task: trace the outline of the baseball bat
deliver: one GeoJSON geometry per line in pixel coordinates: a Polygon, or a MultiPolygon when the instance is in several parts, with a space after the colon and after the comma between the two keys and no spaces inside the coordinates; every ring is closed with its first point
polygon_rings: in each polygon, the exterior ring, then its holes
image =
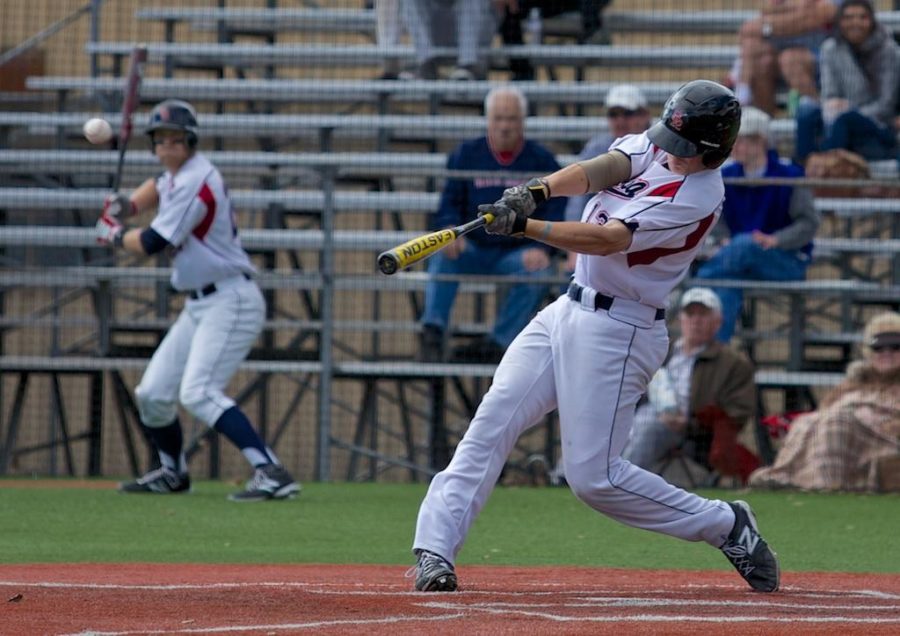
{"type": "Polygon", "coordinates": [[[134,47],[130,57],[130,67],[124,94],[118,138],[118,161],[113,183],[113,191],[117,192],[120,187],[124,165],[125,152],[132,134],[132,116],[137,107],[139,101],[138,96],[143,73],[143,68],[147,58],[147,47],[142,44],[134,47]]]}
{"type": "Polygon", "coordinates": [[[377,259],[377,263],[381,272],[387,275],[391,275],[398,271],[433,255],[464,235],[493,221],[494,215],[488,213],[462,225],[425,234],[395,247],[380,254],[377,259]]]}

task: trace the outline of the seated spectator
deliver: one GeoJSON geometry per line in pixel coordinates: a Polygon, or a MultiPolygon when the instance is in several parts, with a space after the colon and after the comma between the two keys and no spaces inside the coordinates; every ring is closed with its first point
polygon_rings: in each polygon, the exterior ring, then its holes
{"type": "Polygon", "coordinates": [[[893,159],[897,151],[897,134],[893,120],[896,112],[900,79],[900,48],[889,33],[877,20],[871,3],[867,0],[846,0],[840,5],[836,34],[822,45],[820,65],[822,104],[801,104],[797,111],[796,160],[802,164],[813,151],[841,148],[854,152],[869,160],[893,159]]]}
{"type": "Polygon", "coordinates": [[[648,386],[648,395],[639,403],[629,441],[623,454],[624,459],[652,471],[669,452],[680,448],[683,453],[708,470],[744,479],[759,462],[748,450],[737,443],[737,435],[748,419],[755,415],[757,398],[752,365],[744,355],[716,341],[715,336],[722,319],[719,297],[710,288],[696,287],[686,291],[681,297],[679,318],[680,336],[671,347],[668,357],[648,386]]]}
{"type": "Polygon", "coordinates": [[[771,115],[776,111],[776,91],[782,78],[789,88],[808,100],[817,100],[816,71],[816,58],[819,47],[829,34],[836,11],[837,0],[767,0],[757,16],[742,25],[739,32],[740,52],[735,92],[742,104],[752,104],[771,115]]]}
{"type": "MultiPolygon", "coordinates": [[[[546,174],[560,168],[551,152],[536,142],[525,139],[524,126],[527,102],[521,91],[512,87],[498,87],[490,91],[484,101],[488,135],[460,144],[448,158],[447,168],[458,170],[506,171],[522,173],[546,174]]],[[[538,242],[475,231],[456,241],[430,259],[428,270],[431,275],[450,274],[480,274],[528,276],[537,279],[546,275],[550,269],[552,248],[538,242]]],[[[491,335],[477,340],[453,355],[458,360],[497,362],[502,353],[537,310],[547,290],[547,284],[521,284],[510,285],[491,335]]],[[[492,203],[499,199],[505,189],[521,183],[521,176],[448,179],[441,195],[439,208],[432,220],[433,229],[452,227],[476,218],[478,205],[492,203]]],[[[434,362],[443,358],[444,340],[457,290],[458,283],[431,279],[426,287],[422,342],[422,358],[434,362]]],[[[562,220],[565,198],[551,200],[539,206],[535,215],[546,220],[562,220]]]]}
{"type": "Polygon", "coordinates": [[[794,419],[772,466],[761,468],[751,475],[749,482],[753,488],[790,488],[819,491],[874,491],[879,489],[879,481],[897,480],[897,475],[879,474],[885,458],[894,459],[900,456],[900,401],[897,396],[900,391],[900,314],[890,312],[873,317],[865,327],[861,360],[854,361],[848,367],[845,379],[825,396],[817,410],[794,419]]]}
{"type": "MultiPolygon", "coordinates": [[[[418,79],[433,80],[438,78],[438,61],[434,52],[434,46],[457,45],[457,65],[449,79],[463,80],[486,79],[489,63],[479,55],[479,48],[489,47],[497,25],[495,8],[489,0],[402,0],[402,8],[406,25],[414,44],[418,68],[414,77],[418,79]]],[[[400,78],[411,78],[402,73],[400,78]]]]}
{"type": "MultiPolygon", "coordinates": [[[[520,45],[524,44],[522,25],[534,8],[539,9],[542,19],[556,16],[569,11],[579,11],[582,30],[578,39],[579,43],[592,44],[610,44],[609,33],[603,27],[602,12],[605,7],[610,4],[611,0],[494,0],[504,9],[501,15],[500,34],[505,45],[520,45]]],[[[514,58],[509,60],[513,81],[531,80],[535,79],[535,71],[529,60],[522,58],[514,58]]]]}
{"type": "MultiPolygon", "coordinates": [[[[645,96],[639,87],[629,84],[620,84],[611,87],[606,97],[606,112],[608,131],[597,134],[589,140],[578,155],[578,161],[590,159],[608,151],[611,144],[617,139],[629,134],[639,134],[650,128],[651,120],[645,96]]],[[[566,206],[565,219],[569,221],[580,221],[584,207],[593,194],[587,193],[577,197],[570,197],[566,206]]],[[[570,252],[567,263],[567,271],[574,271],[575,254],[570,252]]]]}
{"type": "MultiPolygon", "coordinates": [[[[400,17],[400,0],[374,0],[374,8],[376,16],[376,41],[379,47],[392,47],[399,44],[402,27],[402,21],[400,17]]],[[[384,60],[382,73],[379,79],[397,79],[400,71],[400,61],[394,57],[384,60]]]]}
{"type": "MultiPolygon", "coordinates": [[[[821,220],[808,188],[782,185],[746,186],[726,183],[722,216],[714,231],[715,236],[727,235],[717,252],[697,270],[696,277],[708,279],[741,279],[782,281],[803,280],[811,258],[813,238],[821,220]]],[[[799,177],[804,174],[802,168],[780,159],[769,143],[769,116],[757,108],[745,107],[742,114],[740,132],[731,154],[733,162],[721,168],[723,177],[799,177]]],[[[718,335],[721,342],[730,342],[742,307],[742,290],[737,288],[716,288],[722,303],[722,323],[718,335]]]]}

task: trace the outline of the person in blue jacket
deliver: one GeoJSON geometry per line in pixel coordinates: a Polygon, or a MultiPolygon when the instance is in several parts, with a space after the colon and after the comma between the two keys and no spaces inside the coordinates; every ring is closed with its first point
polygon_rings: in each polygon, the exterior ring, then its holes
{"type": "MultiPolygon", "coordinates": [[[[478,205],[492,203],[501,197],[504,190],[522,182],[522,173],[547,174],[561,168],[553,154],[539,143],[525,139],[524,128],[528,105],[524,94],[516,87],[502,86],[491,90],[485,98],[486,136],[463,142],[448,156],[447,169],[478,171],[509,171],[511,175],[459,179],[449,177],[442,192],[439,207],[430,220],[433,230],[452,227],[476,218],[478,205]]],[[[435,275],[462,274],[508,275],[532,277],[537,281],[550,273],[553,248],[541,243],[488,233],[477,230],[456,241],[430,259],[428,269],[431,279],[426,287],[422,327],[421,358],[426,361],[444,360],[446,334],[458,286],[457,282],[435,279],[435,275]]],[[[531,319],[547,292],[549,284],[537,282],[511,284],[498,311],[491,334],[457,349],[452,356],[455,361],[480,362],[495,362],[519,332],[531,319]]],[[[543,203],[535,213],[536,217],[551,221],[563,220],[565,197],[543,203]]]]}
{"type": "MultiPolygon", "coordinates": [[[[726,183],[723,213],[715,232],[726,236],[717,252],[697,270],[696,277],[703,279],[731,279],[789,281],[805,279],[813,248],[812,240],[821,222],[809,188],[784,185],[745,186],[726,183]]],[[[803,177],[802,168],[780,158],[769,142],[770,116],[755,107],[746,107],[742,109],[741,128],[731,156],[733,161],[722,168],[722,177],[803,177]]],[[[732,339],[741,310],[743,296],[741,288],[714,288],[722,303],[722,324],[716,337],[726,343],[732,339]]]]}

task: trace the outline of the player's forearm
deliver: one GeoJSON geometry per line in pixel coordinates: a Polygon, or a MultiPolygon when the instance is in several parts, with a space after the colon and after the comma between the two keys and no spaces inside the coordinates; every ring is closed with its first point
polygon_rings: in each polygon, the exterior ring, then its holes
{"type": "Polygon", "coordinates": [[[631,241],[631,232],[620,223],[615,223],[609,227],[577,222],[552,222],[535,219],[528,219],[526,223],[525,232],[526,237],[557,248],[582,254],[593,255],[607,255],[620,252],[628,247],[631,241]]]}
{"type": "Polygon", "coordinates": [[[146,210],[155,208],[158,204],[159,199],[155,181],[154,179],[148,179],[134,190],[129,197],[134,204],[138,213],[146,210]]]}
{"type": "Polygon", "coordinates": [[[126,229],[122,235],[122,243],[121,248],[129,252],[141,255],[146,255],[141,239],[142,228],[126,229]]]}

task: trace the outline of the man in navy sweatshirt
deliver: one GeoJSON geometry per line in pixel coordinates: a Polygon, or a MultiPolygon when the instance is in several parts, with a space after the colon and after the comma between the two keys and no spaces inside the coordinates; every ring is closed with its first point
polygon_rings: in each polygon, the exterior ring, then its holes
{"type": "MultiPolygon", "coordinates": [[[[526,97],[515,87],[499,87],[490,91],[485,99],[487,136],[464,142],[451,153],[447,162],[448,169],[475,171],[507,171],[517,174],[460,179],[449,177],[442,193],[439,209],[431,216],[432,229],[452,227],[476,218],[478,205],[493,203],[501,197],[504,189],[523,183],[522,173],[541,175],[557,171],[560,166],[550,151],[539,144],[525,139],[524,124],[528,109],[526,97]]],[[[536,281],[550,273],[552,248],[537,242],[488,233],[477,230],[456,241],[430,259],[428,270],[431,275],[464,274],[532,276],[536,281]]],[[[511,284],[501,305],[491,334],[457,349],[452,358],[457,361],[476,362],[495,362],[536,311],[548,289],[547,283],[511,284]]],[[[423,326],[421,358],[426,361],[443,361],[446,332],[459,283],[432,279],[426,287],[424,311],[421,320],[423,326]]],[[[566,198],[554,198],[538,207],[533,217],[554,221],[563,219],[566,198]]]]}

